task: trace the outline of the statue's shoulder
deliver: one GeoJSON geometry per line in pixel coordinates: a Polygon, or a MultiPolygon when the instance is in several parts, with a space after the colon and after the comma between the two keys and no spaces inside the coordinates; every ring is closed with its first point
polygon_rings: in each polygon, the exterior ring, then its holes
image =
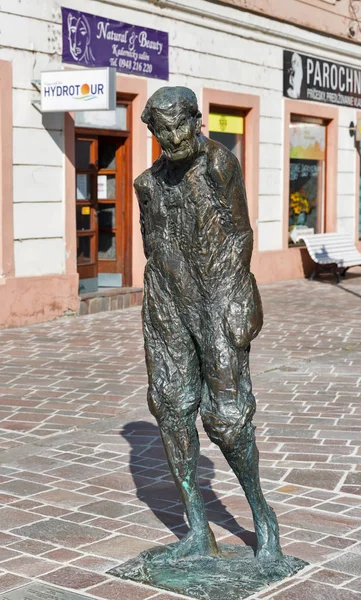
{"type": "Polygon", "coordinates": [[[237,157],[227,148],[220,143],[216,141],[205,138],[205,148],[208,160],[208,168],[212,176],[221,183],[225,184],[229,181],[236,171],[240,170],[240,166],[237,157]]]}
{"type": "Polygon", "coordinates": [[[152,181],[153,178],[151,173],[151,169],[147,169],[137,177],[134,181],[134,187],[137,192],[140,192],[145,191],[151,187],[152,181]]]}
{"type": "Polygon", "coordinates": [[[135,190],[139,193],[152,189],[157,174],[161,169],[163,165],[163,160],[161,156],[160,158],[155,161],[153,165],[142,173],[134,180],[134,184],[135,190]]]}

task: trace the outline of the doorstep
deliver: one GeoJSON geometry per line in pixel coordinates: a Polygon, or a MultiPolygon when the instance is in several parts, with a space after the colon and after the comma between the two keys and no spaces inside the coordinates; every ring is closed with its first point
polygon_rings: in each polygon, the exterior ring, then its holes
{"type": "Polygon", "coordinates": [[[141,306],[143,297],[143,288],[123,287],[121,288],[108,288],[98,289],[98,291],[85,293],[79,295],[80,301],[79,314],[80,316],[122,309],[137,306],[141,306]]]}

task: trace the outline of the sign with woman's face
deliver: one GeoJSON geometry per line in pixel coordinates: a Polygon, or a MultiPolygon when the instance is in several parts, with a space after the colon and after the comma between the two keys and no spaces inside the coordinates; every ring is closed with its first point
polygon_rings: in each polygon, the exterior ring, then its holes
{"type": "Polygon", "coordinates": [[[62,54],[63,62],[91,67],[111,67],[122,73],[168,80],[169,76],[169,50],[168,33],[149,28],[125,23],[79,11],[62,7],[63,35],[63,49],[62,54]]]}

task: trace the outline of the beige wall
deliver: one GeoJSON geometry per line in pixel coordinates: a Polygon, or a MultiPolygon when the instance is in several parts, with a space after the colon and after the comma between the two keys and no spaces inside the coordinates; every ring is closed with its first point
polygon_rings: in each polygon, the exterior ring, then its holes
{"type": "MultiPolygon", "coordinates": [[[[361,12],[358,0],[221,0],[222,4],[229,5],[240,9],[258,13],[262,15],[284,21],[334,36],[357,42],[361,42],[361,33],[357,27],[357,18],[360,19],[360,28],[361,26],[361,12]],[[355,32],[354,35],[350,35],[350,29],[355,32]]],[[[207,0],[210,2],[219,4],[219,0],[207,0]]]]}

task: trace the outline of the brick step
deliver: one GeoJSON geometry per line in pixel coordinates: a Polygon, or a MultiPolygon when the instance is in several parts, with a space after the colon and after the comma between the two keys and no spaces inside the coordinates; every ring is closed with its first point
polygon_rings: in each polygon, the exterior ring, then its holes
{"type": "Polygon", "coordinates": [[[122,288],[105,288],[96,292],[93,292],[80,294],[79,316],[128,308],[136,306],[141,306],[143,297],[143,288],[124,287],[122,288]]]}

